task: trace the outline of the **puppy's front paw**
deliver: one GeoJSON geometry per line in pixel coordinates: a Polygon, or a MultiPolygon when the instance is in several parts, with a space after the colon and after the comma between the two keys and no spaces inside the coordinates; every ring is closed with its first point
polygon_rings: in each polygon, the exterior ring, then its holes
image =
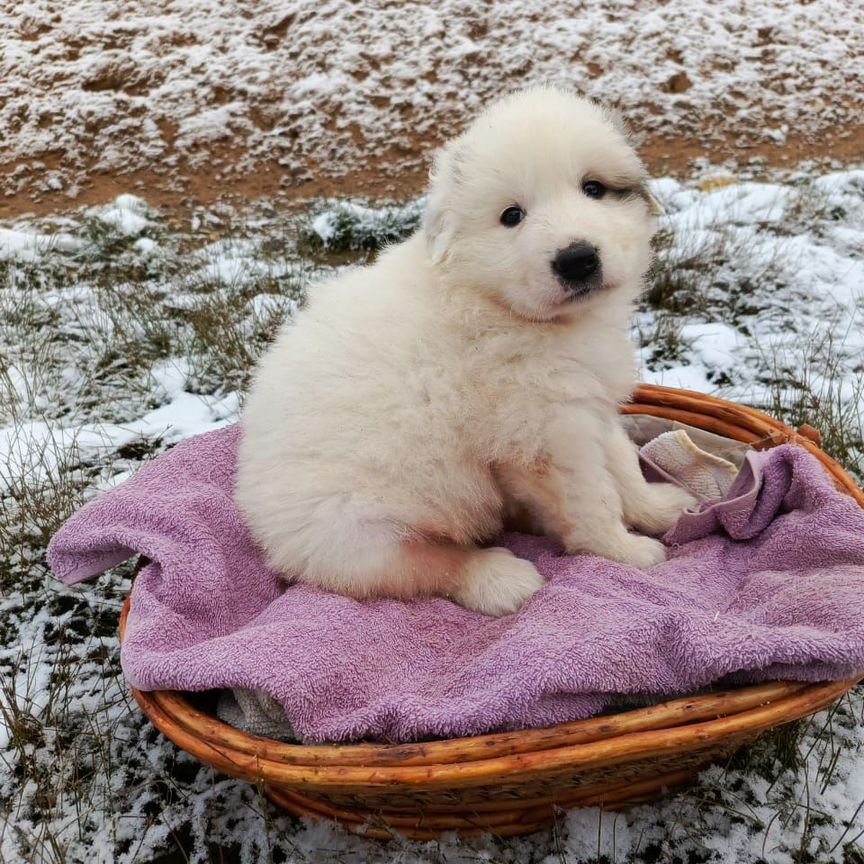
{"type": "Polygon", "coordinates": [[[453,594],[453,599],[462,606],[484,614],[497,617],[515,612],[538,590],[544,585],[544,581],[532,563],[515,556],[507,549],[496,547],[475,552],[462,577],[462,584],[453,594]]]}
{"type": "Polygon", "coordinates": [[[647,569],[666,560],[666,547],[659,541],[652,538],[625,532],[622,527],[621,532],[613,539],[599,545],[596,541],[589,543],[583,542],[566,544],[568,553],[585,553],[601,556],[620,563],[643,569],[647,569]]]}
{"type": "Polygon", "coordinates": [[[647,483],[638,502],[634,501],[626,502],[625,509],[625,518],[629,525],[637,530],[650,535],[660,535],[674,527],[684,510],[698,506],[699,500],[686,490],[671,483],[647,483]]]}
{"type": "Polygon", "coordinates": [[[647,569],[665,561],[667,556],[666,547],[659,541],[649,537],[634,535],[630,535],[630,540],[623,549],[621,557],[617,558],[620,562],[642,569],[647,569]]]}

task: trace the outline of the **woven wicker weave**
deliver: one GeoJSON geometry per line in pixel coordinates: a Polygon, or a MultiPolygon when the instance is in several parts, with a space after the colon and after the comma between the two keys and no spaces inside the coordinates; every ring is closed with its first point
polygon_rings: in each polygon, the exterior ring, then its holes
{"type": "MultiPolygon", "coordinates": [[[[286,744],[242,733],[194,707],[182,693],[133,691],[136,700],[155,726],[179,746],[225,774],[262,785],[271,801],[293,814],[334,819],[369,836],[388,839],[395,832],[417,839],[434,838],[444,831],[457,829],[466,834],[488,831],[504,836],[536,831],[552,820],[555,808],[601,804],[611,810],[650,800],[666,789],[690,781],[701,767],[725,758],[769,728],[799,719],[832,703],[857,682],[853,679],[817,684],[778,682],[680,699],[652,707],[540,729],[405,745],[364,744],[327,746],[286,744]]],[[[661,416],[763,448],[793,441],[817,456],[839,488],[864,505],[864,493],[818,446],[818,433],[804,426],[798,433],[760,412],[702,394],[642,385],[623,413],[661,416]]],[[[121,620],[121,640],[130,606],[128,599],[121,620]]]]}

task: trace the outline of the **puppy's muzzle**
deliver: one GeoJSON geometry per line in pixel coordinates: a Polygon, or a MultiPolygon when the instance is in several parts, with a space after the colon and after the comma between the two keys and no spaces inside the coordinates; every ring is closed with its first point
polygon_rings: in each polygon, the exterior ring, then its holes
{"type": "Polygon", "coordinates": [[[563,249],[558,251],[552,262],[552,269],[559,278],[563,288],[574,296],[580,296],[597,287],[601,284],[601,262],[596,248],[589,244],[582,242],[576,242],[563,249]]]}

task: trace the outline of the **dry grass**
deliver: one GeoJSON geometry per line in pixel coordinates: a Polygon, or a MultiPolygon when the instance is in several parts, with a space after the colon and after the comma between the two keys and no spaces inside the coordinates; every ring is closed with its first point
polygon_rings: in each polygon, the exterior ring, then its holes
{"type": "MultiPolygon", "coordinates": [[[[163,740],[143,721],[122,683],[115,624],[131,577],[128,567],[80,588],[62,588],[47,576],[44,555],[47,540],[65,518],[100,487],[172,445],[171,432],[146,434],[116,447],[110,433],[99,447],[99,424],[128,424],[172,398],[165,376],[176,375],[183,390],[214,401],[246,387],[251,367],[283,317],[302,304],[307,281],[345,262],[362,260],[417,225],[417,204],[372,214],[347,205],[336,210],[327,242],[310,232],[311,219],[299,223],[272,213],[200,212],[189,226],[168,226],[151,213],[145,230],[129,236],[92,215],[72,229],[81,244],[72,252],[47,251],[36,263],[0,262],[0,429],[11,430],[11,458],[0,474],[0,713],[8,740],[0,750],[4,770],[0,779],[0,849],[15,862],[139,861],[406,862],[697,862],[718,860],[714,850],[720,836],[733,848],[735,831],[744,831],[765,862],[864,862],[861,827],[853,822],[830,834],[833,813],[822,803],[863,742],[860,692],[804,724],[778,730],[728,764],[705,773],[693,789],[628,817],[585,810],[562,815],[555,829],[526,839],[416,844],[398,840],[387,847],[276,816],[254,788],[217,776],[163,740]]],[[[729,321],[751,337],[764,317],[803,322],[800,339],[759,346],[741,359],[741,377],[728,384],[795,424],[808,422],[824,430],[826,449],[853,471],[862,472],[862,376],[836,328],[813,329],[787,300],[788,271],[766,256],[747,262],[747,241],[732,226],[706,243],[660,235],[659,256],[639,319],[641,340],[655,369],[686,363],[691,355],[680,328],[690,320],[729,321]]],[[[813,221],[824,209],[803,207],[798,218],[813,221]]]]}

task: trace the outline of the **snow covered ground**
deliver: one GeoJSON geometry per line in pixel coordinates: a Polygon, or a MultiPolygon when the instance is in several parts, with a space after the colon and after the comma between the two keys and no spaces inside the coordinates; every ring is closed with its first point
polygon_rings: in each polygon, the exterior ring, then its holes
{"type": "MultiPolygon", "coordinates": [[[[707,771],[694,789],[622,816],[586,809],[563,814],[556,829],[519,839],[379,845],[326,825],[296,823],[274,813],[252,787],[217,776],[161,739],[142,719],[120,678],[116,623],[130,575],[127,567],[73,590],[54,583],[46,571],[43,549],[54,528],[81,502],[127,477],[136,467],[179,440],[236,420],[250,367],[282,317],[294,314],[314,278],[369,255],[381,238],[396,239],[417,224],[420,203],[373,210],[359,203],[322,202],[306,217],[288,217],[263,202],[242,213],[220,208],[198,211],[181,226],[127,194],[110,205],[58,219],[0,225],[0,668],[0,861],[146,862],[180,848],[191,861],[210,861],[220,848],[229,860],[312,862],[601,862],[864,862],[864,693],[860,687],[831,712],[772,738],[728,766],[707,771]]],[[[657,180],[654,191],[666,206],[655,267],[633,325],[645,380],[717,393],[823,429],[827,448],[860,478],[864,473],[864,327],[864,169],[815,176],[789,174],[768,185],[718,175],[703,183],[657,180]]]]}
{"type": "Polygon", "coordinates": [[[203,172],[225,184],[266,164],[273,173],[261,181],[273,192],[323,175],[417,171],[427,148],[449,137],[487,100],[516,86],[547,80],[563,83],[618,106],[634,125],[654,136],[669,136],[692,157],[720,143],[754,146],[806,140],[824,144],[827,130],[840,142],[860,126],[864,104],[864,6],[852,0],[716,0],[625,0],[613,3],[522,0],[357,3],[350,0],[265,0],[253,4],[245,0],[146,0],[132,4],[117,0],[30,0],[0,6],[0,192],[31,196],[76,195],[84,184],[133,170],[175,179],[203,172]]]}

